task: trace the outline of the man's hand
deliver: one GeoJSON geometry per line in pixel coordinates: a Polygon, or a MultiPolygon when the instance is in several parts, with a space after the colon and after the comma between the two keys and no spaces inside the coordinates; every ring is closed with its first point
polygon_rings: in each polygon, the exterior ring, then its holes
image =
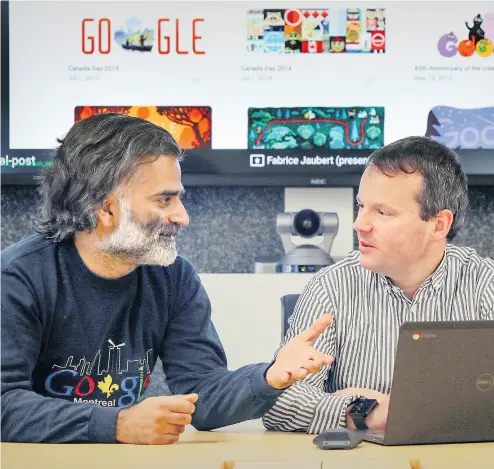
{"type": "Polygon", "coordinates": [[[314,341],[332,322],[332,316],[325,314],[313,323],[311,327],[289,341],[279,352],[276,360],[267,371],[266,376],[267,383],[272,387],[278,389],[283,389],[288,387],[296,381],[303,379],[310,373],[317,373],[321,367],[332,363],[333,357],[318,352],[312,346],[314,341]]]}
{"type": "Polygon", "coordinates": [[[182,395],[155,397],[151,397],[130,408],[121,410],[118,414],[116,426],[116,440],[122,443],[139,444],[170,444],[176,442],[185,429],[185,425],[190,424],[195,410],[195,403],[199,397],[196,393],[187,395],[182,395]]]}
{"type": "MultiPolygon", "coordinates": [[[[336,391],[333,395],[343,396],[356,395],[360,395],[370,399],[376,399],[378,402],[378,406],[374,408],[366,419],[366,424],[369,429],[374,430],[384,430],[386,427],[389,405],[390,396],[371,389],[363,388],[346,388],[341,390],[336,391]]],[[[352,430],[356,429],[351,418],[350,418],[349,413],[351,409],[351,405],[350,405],[347,412],[347,428],[352,430]]]]}
{"type": "Polygon", "coordinates": [[[385,430],[387,422],[389,408],[390,396],[386,394],[382,400],[378,400],[379,404],[369,415],[366,419],[366,424],[370,430],[385,430]]]}

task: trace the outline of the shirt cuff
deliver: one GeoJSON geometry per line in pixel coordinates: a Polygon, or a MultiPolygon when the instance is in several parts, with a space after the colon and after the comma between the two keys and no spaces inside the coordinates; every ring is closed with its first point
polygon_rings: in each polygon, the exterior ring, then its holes
{"type": "Polygon", "coordinates": [[[95,405],[90,417],[89,426],[89,441],[95,443],[116,443],[116,423],[118,414],[121,409],[116,407],[104,407],[95,405]]]}
{"type": "Polygon", "coordinates": [[[308,433],[316,433],[318,434],[327,429],[331,428],[346,427],[346,415],[348,406],[360,397],[358,395],[340,396],[330,395],[326,395],[319,403],[316,408],[315,413],[309,428],[308,433]]]}
{"type": "Polygon", "coordinates": [[[256,368],[256,369],[251,376],[250,381],[250,386],[251,390],[255,397],[260,398],[264,398],[277,397],[283,393],[286,389],[277,389],[272,387],[267,383],[266,378],[266,373],[269,368],[274,362],[263,364],[256,368]]]}

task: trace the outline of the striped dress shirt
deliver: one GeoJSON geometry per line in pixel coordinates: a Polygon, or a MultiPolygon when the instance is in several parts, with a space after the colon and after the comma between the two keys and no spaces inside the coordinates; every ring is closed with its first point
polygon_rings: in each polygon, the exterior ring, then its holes
{"type": "Polygon", "coordinates": [[[396,349],[400,325],[405,322],[426,321],[494,320],[494,261],[488,258],[481,258],[474,249],[447,245],[444,257],[438,267],[425,281],[411,300],[407,297],[384,276],[375,273],[360,266],[358,251],[351,252],[342,261],[321,270],[311,279],[298,300],[282,345],[308,327],[325,312],[333,316],[333,324],[314,341],[314,349],[334,357],[334,362],[293,385],[281,394],[273,408],[263,418],[264,427],[271,430],[319,433],[328,428],[346,425],[346,413],[348,405],[360,396],[335,396],[333,392],[349,387],[366,388],[389,394],[391,389],[396,349]]]}

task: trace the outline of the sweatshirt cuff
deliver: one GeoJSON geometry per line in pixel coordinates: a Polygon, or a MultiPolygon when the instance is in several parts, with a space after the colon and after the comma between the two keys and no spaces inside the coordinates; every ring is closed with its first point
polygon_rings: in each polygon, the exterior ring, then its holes
{"type": "Polygon", "coordinates": [[[95,405],[90,417],[89,426],[89,438],[90,442],[99,443],[116,443],[116,422],[118,413],[121,409],[117,407],[104,407],[95,405]]]}
{"type": "Polygon", "coordinates": [[[250,384],[251,390],[255,397],[260,398],[264,398],[277,397],[283,393],[286,389],[277,389],[272,387],[267,383],[266,378],[266,373],[269,368],[274,362],[270,362],[272,363],[263,364],[255,369],[250,379],[250,384]]]}

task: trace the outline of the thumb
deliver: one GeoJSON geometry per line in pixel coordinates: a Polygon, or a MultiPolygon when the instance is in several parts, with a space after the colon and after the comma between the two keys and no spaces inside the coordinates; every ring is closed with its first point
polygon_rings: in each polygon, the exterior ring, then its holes
{"type": "Polygon", "coordinates": [[[184,395],[183,397],[187,400],[192,403],[194,403],[198,400],[198,396],[199,397],[197,393],[191,393],[193,394],[184,395]]]}
{"type": "Polygon", "coordinates": [[[276,389],[283,389],[290,385],[292,381],[292,376],[290,372],[280,370],[275,372],[273,372],[271,367],[266,376],[267,384],[276,389]]]}

